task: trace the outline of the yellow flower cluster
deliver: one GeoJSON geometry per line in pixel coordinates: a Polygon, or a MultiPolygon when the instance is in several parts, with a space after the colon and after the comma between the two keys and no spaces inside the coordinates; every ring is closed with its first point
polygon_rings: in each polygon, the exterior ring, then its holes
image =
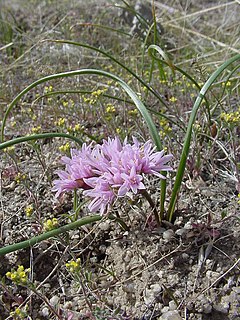
{"type": "Polygon", "coordinates": [[[54,229],[58,226],[58,222],[57,218],[52,218],[54,219],[49,219],[45,221],[44,221],[43,225],[44,231],[50,231],[54,229]]]}
{"type": "Polygon", "coordinates": [[[9,153],[13,153],[15,149],[15,148],[14,144],[13,146],[8,147],[4,149],[4,152],[9,153]]]}
{"type": "Polygon", "coordinates": [[[91,104],[95,104],[96,103],[98,98],[105,92],[107,91],[106,87],[105,89],[99,89],[95,91],[94,90],[91,94],[91,98],[86,98],[84,95],[83,98],[84,102],[91,104]]]}
{"type": "Polygon", "coordinates": [[[240,204],[240,192],[238,195],[238,204],[240,204]]]}
{"type": "Polygon", "coordinates": [[[66,144],[62,145],[59,147],[59,151],[64,152],[64,153],[69,151],[70,149],[70,145],[68,141],[66,144]]]}
{"type": "Polygon", "coordinates": [[[92,92],[91,95],[95,97],[99,97],[100,96],[105,92],[108,90],[106,89],[99,89],[97,90],[92,92]]]}
{"type": "Polygon", "coordinates": [[[19,171],[15,178],[15,180],[19,185],[20,182],[25,180],[26,179],[26,175],[25,174],[21,174],[19,171]]]}
{"type": "Polygon", "coordinates": [[[12,312],[10,312],[10,316],[14,319],[26,319],[27,316],[26,312],[25,312],[19,308],[17,308],[12,312]]]}
{"type": "Polygon", "coordinates": [[[173,96],[170,98],[169,97],[169,101],[175,103],[177,100],[177,98],[173,96]]]}
{"type": "Polygon", "coordinates": [[[81,266],[81,261],[79,257],[78,259],[74,260],[72,260],[67,263],[66,264],[67,269],[72,273],[78,272],[79,271],[81,266]]]}
{"type": "Polygon", "coordinates": [[[222,87],[227,86],[225,87],[230,87],[231,85],[231,81],[227,81],[226,83],[224,82],[222,83],[222,87]]]}
{"type": "Polygon", "coordinates": [[[6,273],[6,276],[16,284],[19,285],[26,285],[28,280],[27,277],[27,273],[31,272],[30,271],[30,268],[26,269],[21,265],[19,265],[16,271],[14,270],[11,271],[6,273]]]}
{"type": "Polygon", "coordinates": [[[53,88],[51,85],[49,87],[47,86],[44,87],[44,93],[47,93],[52,92],[53,88]]]}
{"type": "Polygon", "coordinates": [[[74,126],[69,126],[67,129],[68,132],[71,133],[76,132],[74,133],[81,132],[83,130],[84,130],[85,127],[80,125],[81,124],[77,124],[74,126]]]}
{"type": "Polygon", "coordinates": [[[62,103],[63,107],[74,107],[75,104],[73,100],[71,99],[67,100],[69,101],[63,101],[62,103]]]}
{"type": "Polygon", "coordinates": [[[160,135],[162,138],[166,136],[166,135],[172,131],[172,128],[170,127],[168,122],[167,119],[162,119],[160,122],[161,129],[160,131],[160,135]]]}
{"type": "Polygon", "coordinates": [[[66,119],[64,118],[59,118],[58,120],[54,122],[54,124],[61,127],[65,125],[66,121],[66,119]]]}
{"type": "Polygon", "coordinates": [[[106,108],[106,112],[112,114],[110,113],[115,113],[116,111],[115,107],[111,104],[109,103],[108,103],[106,108]]]}
{"type": "Polygon", "coordinates": [[[32,133],[39,133],[41,130],[41,126],[36,126],[38,127],[32,127],[31,130],[32,133]]]}
{"type": "Polygon", "coordinates": [[[29,217],[32,215],[33,211],[33,207],[34,206],[30,205],[26,207],[25,210],[26,216],[29,217]]]}
{"type": "Polygon", "coordinates": [[[233,112],[229,113],[224,113],[226,112],[221,113],[220,117],[222,121],[229,123],[239,123],[240,121],[240,109],[239,107],[238,111],[233,112]]]}
{"type": "Polygon", "coordinates": [[[129,109],[128,114],[134,116],[138,114],[138,109],[134,108],[136,109],[130,110],[129,109]]]}

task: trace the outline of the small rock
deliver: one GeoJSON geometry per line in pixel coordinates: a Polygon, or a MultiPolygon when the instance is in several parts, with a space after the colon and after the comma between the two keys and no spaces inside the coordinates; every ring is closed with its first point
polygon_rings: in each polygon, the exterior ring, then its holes
{"type": "Polygon", "coordinates": [[[187,229],[186,228],[183,228],[176,230],[175,234],[179,236],[183,236],[187,233],[187,229]]]}
{"type": "Polygon", "coordinates": [[[168,306],[164,306],[166,307],[163,307],[161,311],[163,315],[164,314],[167,313],[169,311],[169,307],[168,306]]]}
{"type": "Polygon", "coordinates": [[[213,305],[213,309],[218,312],[225,314],[228,314],[229,308],[229,304],[222,304],[221,303],[213,305]]]}
{"type": "Polygon", "coordinates": [[[157,284],[152,284],[150,287],[151,290],[154,296],[158,295],[159,293],[160,291],[161,293],[162,288],[160,284],[156,283],[157,284]]]}
{"type": "Polygon", "coordinates": [[[59,297],[55,295],[56,296],[54,296],[50,299],[50,303],[52,306],[56,306],[59,302],[59,297]]]}
{"type": "Polygon", "coordinates": [[[174,236],[174,231],[171,229],[164,231],[163,234],[163,239],[167,240],[171,240],[174,236]]]}
{"type": "Polygon", "coordinates": [[[182,257],[184,260],[188,260],[189,259],[189,255],[186,253],[182,253],[182,257]]]}
{"type": "Polygon", "coordinates": [[[133,255],[132,251],[128,250],[127,249],[126,254],[123,260],[128,263],[129,262],[130,262],[133,256],[133,255]]]}
{"type": "Polygon", "coordinates": [[[48,317],[49,315],[49,309],[46,307],[45,306],[42,310],[42,312],[41,312],[44,317],[48,317]]]}
{"type": "Polygon", "coordinates": [[[220,273],[218,272],[213,271],[209,270],[206,272],[206,277],[210,279],[211,282],[216,281],[214,280],[218,279],[219,276],[220,278],[220,273]]]}
{"type": "Polygon", "coordinates": [[[134,284],[135,283],[129,283],[122,286],[123,291],[129,293],[133,293],[135,291],[134,284]]]}
{"type": "Polygon", "coordinates": [[[208,314],[211,313],[212,309],[212,308],[211,304],[207,303],[203,305],[203,312],[204,314],[208,314]]]}
{"type": "Polygon", "coordinates": [[[102,222],[99,226],[99,228],[103,231],[108,231],[110,228],[110,223],[106,221],[107,222],[102,222]]]}
{"type": "Polygon", "coordinates": [[[175,301],[171,300],[169,303],[169,310],[172,311],[177,309],[177,305],[176,305],[175,301]]]}
{"type": "Polygon", "coordinates": [[[167,311],[167,312],[161,315],[159,319],[158,317],[158,320],[182,320],[182,318],[179,314],[178,311],[167,311]]]}
{"type": "Polygon", "coordinates": [[[240,287],[234,287],[232,288],[235,293],[240,294],[240,287]]]}

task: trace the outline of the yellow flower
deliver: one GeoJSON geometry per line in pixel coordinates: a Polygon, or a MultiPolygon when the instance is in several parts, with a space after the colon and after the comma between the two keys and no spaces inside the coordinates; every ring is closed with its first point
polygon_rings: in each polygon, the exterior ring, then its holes
{"type": "Polygon", "coordinates": [[[22,285],[26,285],[28,280],[27,278],[27,274],[30,272],[30,268],[26,269],[21,265],[19,265],[16,271],[14,270],[11,271],[6,273],[6,277],[13,281],[15,284],[22,285]]]}
{"type": "Polygon", "coordinates": [[[177,99],[176,97],[171,97],[169,100],[169,101],[174,103],[175,101],[176,103],[177,99]]]}
{"type": "Polygon", "coordinates": [[[138,114],[138,109],[134,108],[136,109],[130,110],[128,112],[129,115],[133,115],[133,116],[138,114]]]}
{"type": "Polygon", "coordinates": [[[52,92],[53,88],[51,85],[49,87],[47,86],[44,87],[44,93],[52,92]]]}
{"type": "Polygon", "coordinates": [[[61,127],[62,125],[63,127],[66,122],[66,119],[64,118],[60,118],[56,121],[55,122],[54,124],[61,127]]]}
{"type": "Polygon", "coordinates": [[[10,153],[13,153],[15,149],[15,148],[14,144],[13,146],[8,147],[4,149],[4,152],[8,153],[6,152],[10,153]]]}
{"type": "Polygon", "coordinates": [[[222,83],[222,87],[227,86],[225,87],[230,87],[231,85],[231,81],[227,81],[226,83],[224,82],[222,83]]]}
{"type": "Polygon", "coordinates": [[[36,126],[38,127],[32,127],[31,130],[32,133],[39,133],[41,130],[41,126],[36,126]]]}
{"type": "Polygon", "coordinates": [[[15,180],[19,185],[20,182],[25,180],[26,179],[26,175],[25,174],[21,174],[19,171],[15,178],[15,180]]]}
{"type": "Polygon", "coordinates": [[[116,109],[115,108],[112,104],[108,103],[110,104],[107,104],[106,111],[108,113],[115,113],[116,109]]]}
{"type": "Polygon", "coordinates": [[[68,141],[66,144],[62,145],[59,147],[59,151],[64,152],[64,153],[69,151],[70,149],[70,145],[68,141]]]}
{"type": "Polygon", "coordinates": [[[75,132],[79,132],[85,128],[83,127],[79,124],[77,124],[73,127],[75,128],[73,129],[75,132]]]}
{"type": "Polygon", "coordinates": [[[30,205],[26,207],[25,210],[26,216],[29,217],[32,215],[33,211],[33,205],[30,205]]]}
{"type": "Polygon", "coordinates": [[[66,264],[67,269],[72,273],[78,272],[79,271],[81,266],[81,261],[79,257],[78,259],[74,260],[72,260],[67,263],[66,264]]]}
{"type": "Polygon", "coordinates": [[[16,308],[14,311],[10,312],[10,316],[14,319],[26,319],[27,315],[27,313],[19,308],[16,308]]]}
{"type": "Polygon", "coordinates": [[[45,221],[44,220],[43,227],[44,231],[49,231],[54,229],[58,226],[58,222],[57,218],[52,218],[54,219],[49,219],[45,221]]]}

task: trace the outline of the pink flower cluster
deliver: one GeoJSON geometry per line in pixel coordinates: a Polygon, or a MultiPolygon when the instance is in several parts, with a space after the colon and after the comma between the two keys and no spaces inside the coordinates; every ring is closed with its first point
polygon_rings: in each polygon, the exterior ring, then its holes
{"type": "Polygon", "coordinates": [[[153,147],[151,141],[147,141],[145,144],[141,145],[139,141],[133,137],[133,145],[129,144],[126,139],[122,144],[119,138],[117,136],[113,139],[104,140],[102,144],[90,145],[83,144],[81,150],[71,149],[71,158],[67,157],[62,157],[62,162],[66,166],[65,170],[57,170],[56,173],[60,176],[58,180],[53,181],[54,185],[52,190],[57,192],[56,197],[65,192],[80,188],[84,189],[83,193],[93,199],[89,205],[90,211],[95,212],[99,210],[101,214],[104,214],[117,197],[124,197],[129,191],[135,194],[140,190],[146,189],[143,180],[143,174],[152,174],[164,179],[166,178],[159,172],[164,171],[171,171],[172,169],[167,163],[172,157],[172,155],[164,155],[164,151],[155,152],[155,147],[153,147]]]}

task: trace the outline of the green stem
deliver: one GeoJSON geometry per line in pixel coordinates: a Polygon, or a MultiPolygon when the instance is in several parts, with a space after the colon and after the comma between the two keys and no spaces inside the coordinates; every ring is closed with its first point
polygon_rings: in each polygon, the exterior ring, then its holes
{"type": "MultiPolygon", "coordinates": [[[[55,237],[62,233],[78,228],[84,225],[99,221],[106,218],[99,215],[93,215],[95,216],[91,216],[85,217],[77,221],[68,224],[58,228],[39,235],[27,240],[0,248],[0,256],[25,248],[32,246],[42,241],[46,240],[50,238],[55,237]]],[[[115,216],[110,215],[108,218],[119,223],[122,227],[123,229],[128,230],[128,228],[126,224],[120,219],[115,217],[115,216]]]]}

